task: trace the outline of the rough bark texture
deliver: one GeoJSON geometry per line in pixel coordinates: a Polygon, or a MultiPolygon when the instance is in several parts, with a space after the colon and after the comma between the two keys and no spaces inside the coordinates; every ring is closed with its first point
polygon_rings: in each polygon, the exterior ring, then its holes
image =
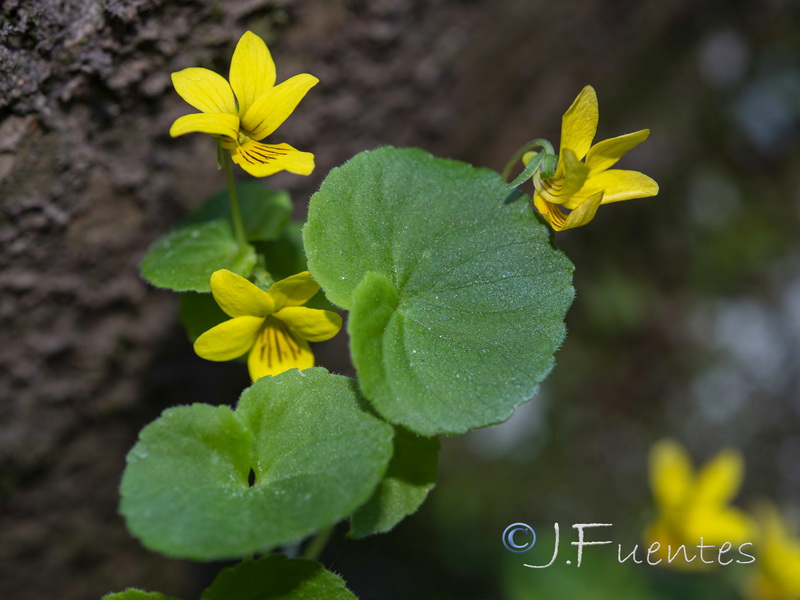
{"type": "Polygon", "coordinates": [[[327,171],[361,149],[383,144],[412,145],[497,168],[528,137],[545,134],[555,139],[563,104],[586,82],[627,83],[619,62],[635,61],[651,41],[683,15],[685,3],[599,1],[564,3],[515,0],[309,0],[230,0],[223,2],[140,0],[4,0],[0,36],[0,180],[3,201],[0,216],[0,470],[0,598],[90,598],[131,585],[192,597],[199,577],[193,567],[149,553],[128,535],[116,511],[118,483],[126,454],[141,427],[167,406],[194,401],[231,402],[247,380],[238,365],[209,368],[193,355],[177,323],[175,296],[148,288],[138,277],[138,262],[148,245],[189,209],[222,185],[210,139],[199,134],[172,141],[166,132],[174,118],[191,111],[171,89],[169,73],[190,66],[207,66],[225,74],[234,43],[246,28],[268,40],[282,79],[300,72],[314,73],[321,81],[275,138],[316,154],[318,168],[312,177],[278,176],[270,183],[290,188],[300,217],[309,195],[327,171]]]}

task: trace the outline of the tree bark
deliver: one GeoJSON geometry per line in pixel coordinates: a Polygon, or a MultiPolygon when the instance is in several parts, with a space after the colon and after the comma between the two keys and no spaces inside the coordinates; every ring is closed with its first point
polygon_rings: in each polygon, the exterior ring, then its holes
{"type": "Polygon", "coordinates": [[[248,381],[240,365],[207,365],[193,355],[177,322],[175,295],[150,288],[138,276],[138,263],[150,243],[225,182],[216,170],[213,142],[201,134],[172,140],[167,132],[174,118],[192,111],[171,88],[170,72],[201,65],[226,75],[234,43],[247,28],[266,38],[276,60],[279,81],[306,71],[322,80],[274,138],[315,153],[318,167],[310,178],[279,174],[268,183],[291,190],[298,218],[327,171],[361,150],[383,144],[412,145],[498,169],[520,144],[537,135],[557,140],[561,112],[586,82],[628,83],[622,65],[634,62],[658,35],[683,15],[685,2],[571,2],[463,0],[229,0],[222,2],[146,0],[4,0],[0,33],[0,184],[3,190],[0,223],[0,374],[0,533],[0,595],[4,598],[90,598],[131,586],[190,596],[197,592],[198,572],[188,564],[149,553],[128,535],[117,511],[118,487],[126,456],[140,428],[168,406],[196,401],[231,404],[248,381]]]}

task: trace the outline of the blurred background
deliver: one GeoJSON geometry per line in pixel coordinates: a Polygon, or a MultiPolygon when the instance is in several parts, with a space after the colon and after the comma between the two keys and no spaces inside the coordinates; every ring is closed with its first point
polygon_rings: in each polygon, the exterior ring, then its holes
{"type": "MultiPolygon", "coordinates": [[[[577,297],[567,319],[569,333],[553,373],[536,397],[503,425],[443,440],[438,484],[421,510],[391,533],[362,541],[346,540],[341,525],[321,559],[363,599],[740,599],[743,568],[686,574],[645,566],[616,565],[616,554],[587,551],[584,568],[558,564],[543,572],[525,569],[522,562],[547,563],[547,531],[579,522],[615,523],[612,539],[632,548],[653,516],[647,465],[648,450],[661,437],[677,439],[701,464],[725,447],[738,448],[745,458],[745,481],[736,503],[745,508],[766,497],[792,518],[800,515],[800,4],[793,0],[579,0],[557,3],[532,0],[232,0],[222,3],[187,0],[4,0],[0,13],[0,598],[77,600],[132,586],[195,598],[219,568],[151,555],[129,536],[116,510],[124,459],[140,428],[169,406],[191,402],[232,403],[249,380],[242,364],[209,364],[195,357],[178,321],[176,295],[148,288],[138,277],[138,263],[149,244],[224,183],[207,136],[169,139],[169,124],[188,109],[171,88],[169,72],[201,65],[225,74],[235,42],[246,28],[266,38],[277,64],[279,81],[305,71],[322,80],[280,131],[280,140],[316,154],[318,169],[308,178],[279,174],[269,184],[291,190],[298,220],[326,172],[361,150],[385,144],[419,146],[437,154],[500,170],[517,147],[534,136],[558,142],[561,115],[586,83],[596,87],[601,108],[598,140],[649,127],[652,136],[619,165],[651,175],[662,185],[659,197],[606,206],[589,226],[557,235],[556,242],[575,263],[577,297]],[[499,541],[504,527],[520,520],[541,531],[543,550],[512,556],[499,541]]],[[[351,373],[342,336],[318,347],[318,363],[340,373],[351,373]]]]}

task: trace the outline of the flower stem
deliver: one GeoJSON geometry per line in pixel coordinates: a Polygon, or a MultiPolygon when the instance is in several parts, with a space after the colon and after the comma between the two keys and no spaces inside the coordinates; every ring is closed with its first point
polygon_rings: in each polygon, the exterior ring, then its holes
{"type": "Polygon", "coordinates": [[[229,191],[231,214],[234,229],[235,237],[240,247],[246,246],[246,238],[235,184],[232,173],[230,153],[226,152],[222,148],[220,152],[223,158],[222,163],[226,178],[229,191]]]}
{"type": "Polygon", "coordinates": [[[508,182],[512,171],[517,162],[519,162],[525,153],[538,147],[543,149],[550,154],[555,154],[552,144],[547,140],[539,138],[529,141],[518,149],[506,165],[501,176],[503,181],[508,182]]]}
{"type": "Polygon", "coordinates": [[[323,551],[333,532],[335,526],[331,526],[322,530],[311,540],[303,553],[302,558],[312,560],[316,560],[323,551]]]}

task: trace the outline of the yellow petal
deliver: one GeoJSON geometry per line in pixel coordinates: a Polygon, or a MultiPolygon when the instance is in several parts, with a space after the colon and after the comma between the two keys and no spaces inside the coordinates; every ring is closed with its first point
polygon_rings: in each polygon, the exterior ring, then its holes
{"type": "Polygon", "coordinates": [[[266,45],[260,37],[247,30],[242,36],[239,41],[232,57],[229,76],[231,84],[239,104],[238,114],[243,116],[256,100],[267,93],[274,85],[276,78],[276,70],[274,62],[266,45]]]}
{"type": "Polygon", "coordinates": [[[760,505],[756,513],[759,521],[760,535],[758,543],[759,561],[758,565],[762,578],[762,587],[768,587],[774,590],[773,595],[769,598],[795,598],[800,597],[800,569],[796,566],[800,565],[800,539],[793,536],[788,524],[784,522],[776,507],[769,505],[760,505]]]}
{"type": "Polygon", "coordinates": [[[603,193],[599,192],[585,200],[570,212],[560,230],[565,230],[586,225],[594,218],[603,198],[603,193]]]}
{"type": "Polygon", "coordinates": [[[538,151],[529,151],[525,153],[524,153],[521,160],[524,166],[527,166],[534,157],[538,155],[538,151]]]}
{"type": "Polygon", "coordinates": [[[248,368],[252,381],[268,375],[276,375],[292,368],[303,369],[314,367],[314,357],[306,341],[295,338],[283,324],[273,317],[269,317],[266,325],[261,331],[248,357],[248,368]]]}
{"type": "Polygon", "coordinates": [[[304,304],[310,300],[319,290],[320,286],[313,280],[308,271],[305,271],[286,278],[277,282],[270,287],[268,292],[272,297],[275,303],[275,310],[279,311],[286,307],[299,306],[304,304]]]}
{"type": "Polygon", "coordinates": [[[605,170],[612,166],[625,154],[633,148],[647,139],[650,133],[649,129],[644,129],[636,132],[601,141],[590,148],[586,157],[585,163],[590,169],[589,176],[605,170]]]}
{"type": "Polygon", "coordinates": [[[566,202],[575,194],[582,189],[587,179],[589,170],[577,157],[571,150],[565,150],[559,162],[556,177],[544,179],[538,174],[533,178],[536,191],[548,202],[555,204],[562,204],[566,202]]]}
{"type": "Polygon", "coordinates": [[[555,231],[561,231],[582,226],[587,224],[594,218],[602,200],[602,191],[600,193],[585,199],[571,211],[567,212],[562,209],[563,205],[549,203],[538,194],[534,195],[534,204],[545,219],[555,231]]]}
{"type": "Polygon", "coordinates": [[[272,133],[288,118],[308,91],[320,80],[310,74],[301,74],[293,77],[276,86],[260,97],[242,114],[242,125],[253,140],[260,140],[272,133]]]}
{"type": "Polygon", "coordinates": [[[224,361],[231,360],[243,355],[253,346],[260,328],[264,323],[264,317],[242,316],[224,322],[203,333],[194,343],[194,350],[202,358],[213,361],[224,361]]]}
{"type": "Polygon", "coordinates": [[[250,174],[256,177],[265,177],[283,170],[302,175],[309,175],[314,170],[314,155],[310,153],[299,151],[287,144],[268,145],[251,140],[246,140],[243,144],[232,150],[232,160],[250,174]]]}
{"type": "Polygon", "coordinates": [[[732,450],[727,450],[720,453],[705,465],[699,472],[696,479],[696,486],[694,494],[694,501],[700,504],[707,504],[718,505],[730,502],[736,495],[740,489],[743,477],[743,460],[741,454],[732,450]]]}
{"type": "Polygon", "coordinates": [[[537,193],[535,193],[533,199],[534,206],[549,225],[556,231],[560,231],[563,227],[567,217],[567,213],[561,209],[561,205],[549,203],[537,193]]]}
{"type": "Polygon", "coordinates": [[[178,94],[188,103],[202,112],[211,113],[225,113],[237,115],[237,111],[232,89],[226,80],[215,72],[202,68],[188,68],[171,74],[172,82],[178,94]]]}
{"type": "Polygon", "coordinates": [[[652,492],[656,502],[662,510],[670,510],[680,506],[687,498],[694,483],[694,470],[689,456],[685,449],[675,442],[670,440],[662,440],[655,444],[650,453],[650,483],[652,492]]]}
{"type": "Polygon", "coordinates": [[[265,317],[271,314],[275,308],[273,299],[268,293],[246,279],[226,269],[214,271],[210,280],[210,287],[215,300],[222,310],[231,317],[250,316],[265,317]]]}
{"type": "Polygon", "coordinates": [[[583,159],[589,150],[593,139],[596,133],[599,115],[597,97],[594,89],[590,86],[585,86],[573,103],[564,114],[562,120],[562,129],[559,161],[563,158],[564,150],[568,149],[575,153],[578,159],[583,159]]]}
{"type": "MultiPolygon", "coordinates": [[[[581,197],[592,195],[600,191],[604,191],[603,204],[639,198],[649,197],[657,195],[659,188],[658,184],[651,178],[637,171],[618,170],[612,169],[590,176],[581,189],[572,200],[579,201],[581,197]]],[[[564,205],[570,207],[569,202],[564,205]]]]}
{"type": "Polygon", "coordinates": [[[296,338],[303,339],[312,342],[320,342],[330,339],[338,333],[342,326],[342,319],[340,315],[331,311],[309,308],[301,306],[289,306],[277,312],[274,317],[285,324],[296,338]]]}
{"type": "Polygon", "coordinates": [[[200,132],[223,137],[232,142],[238,136],[238,119],[236,116],[224,113],[197,113],[183,116],[177,119],[171,127],[169,132],[172,137],[177,137],[187,133],[200,132]]]}
{"type": "Polygon", "coordinates": [[[734,508],[719,509],[710,507],[706,508],[700,507],[687,511],[682,524],[687,543],[699,543],[700,538],[703,538],[704,543],[719,546],[727,541],[736,546],[743,543],[754,541],[754,529],[753,522],[744,512],[734,508]]]}
{"type": "Polygon", "coordinates": [[[655,542],[659,543],[658,551],[654,552],[654,559],[662,558],[662,565],[681,570],[693,571],[706,570],[711,566],[702,562],[699,558],[696,546],[699,540],[689,541],[682,538],[680,532],[676,531],[664,519],[659,519],[645,530],[644,538],[646,547],[649,548],[655,542]],[[685,551],[680,548],[683,544],[685,551]]]}

